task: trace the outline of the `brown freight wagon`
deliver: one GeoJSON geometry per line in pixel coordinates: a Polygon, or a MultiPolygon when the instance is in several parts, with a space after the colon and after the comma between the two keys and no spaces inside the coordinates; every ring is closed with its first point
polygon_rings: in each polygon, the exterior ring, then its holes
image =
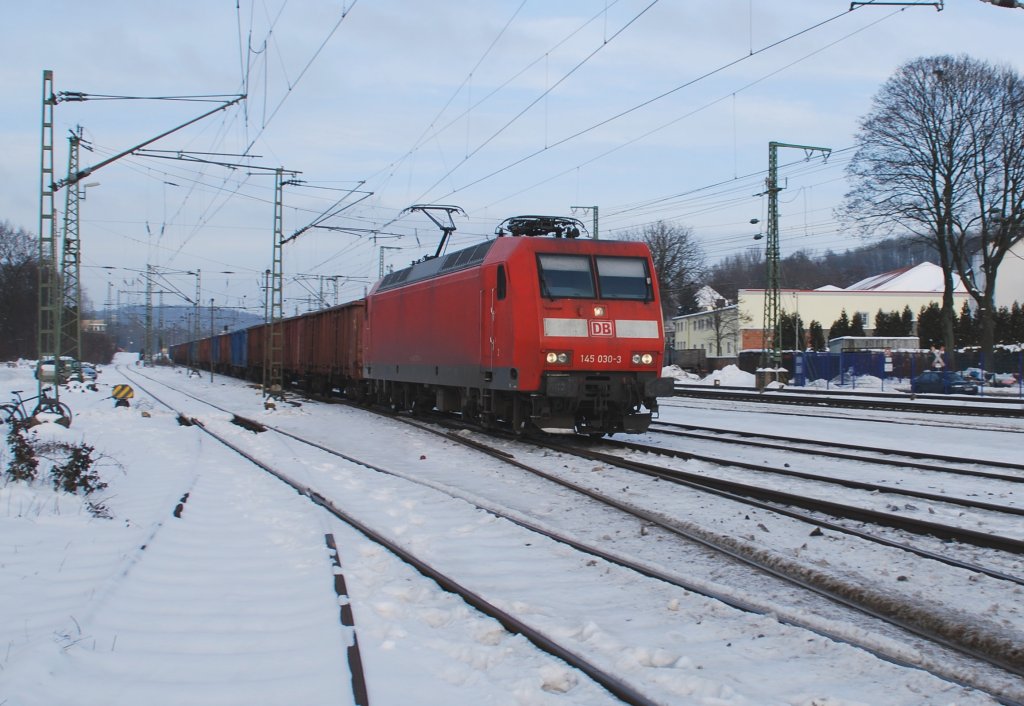
{"type": "MultiPolygon", "coordinates": [[[[362,336],[365,306],[364,301],[358,300],[283,321],[283,372],[286,384],[291,382],[312,393],[327,394],[336,389],[354,397],[362,374],[362,336]]],[[[252,351],[250,338],[250,356],[252,351]]]]}
{"type": "Polygon", "coordinates": [[[196,363],[199,368],[204,369],[210,369],[211,361],[211,352],[213,339],[209,338],[203,338],[198,343],[197,358],[196,363]]]}
{"type": "MultiPolygon", "coordinates": [[[[311,393],[328,394],[334,389],[355,396],[362,369],[362,335],[365,301],[359,300],[331,308],[285,319],[280,324],[280,339],[283,384],[285,388],[298,387],[311,393]]],[[[270,334],[270,327],[264,324],[247,328],[247,378],[261,381],[267,360],[270,334]]]]}

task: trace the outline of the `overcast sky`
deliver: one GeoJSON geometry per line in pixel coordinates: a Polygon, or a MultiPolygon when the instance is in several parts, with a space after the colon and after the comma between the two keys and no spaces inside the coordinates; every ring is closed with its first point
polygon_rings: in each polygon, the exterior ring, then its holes
{"type": "MultiPolygon", "coordinates": [[[[96,2],[7,3],[0,31],[5,108],[0,113],[0,220],[38,232],[42,71],[54,70],[54,89],[112,97],[248,94],[248,99],[149,146],[153,149],[242,156],[201,156],[238,167],[138,156],[125,157],[93,173],[81,211],[83,282],[92,303],[141,301],[137,274],[148,262],[169,272],[202,270],[203,301],[262,312],[261,274],[271,266],[274,168],[292,169],[303,183],[284,188],[283,232],[287,237],[315,221],[338,201],[351,206],[323,223],[352,231],[309,230],[284,246],[286,313],[305,309],[323,277],[340,277],[340,302],[360,296],[378,274],[379,259],[396,268],[435,250],[440,231],[422,215],[401,215],[413,203],[460,205],[452,249],[482,240],[506,217],[531,213],[573,215],[572,206],[599,206],[602,238],[661,219],[692,227],[712,262],[751,246],[766,209],[763,186],[770,141],[832,148],[829,160],[782,149],[781,240],[783,255],[798,249],[841,250],[858,243],[834,218],[833,211],[846,189],[844,174],[857,125],[879,87],[901,64],[921,56],[958,53],[1024,70],[1020,50],[1024,13],[972,0],[947,0],[945,8],[866,6],[850,11],[849,0],[498,0],[413,2],[409,0],[237,0],[183,0],[173,3],[112,0],[96,2]]],[[[81,166],[92,165],[192,119],[219,104],[190,101],[93,100],[59,103],[55,109],[55,166],[59,177],[67,172],[69,130],[79,124],[94,151],[82,151],[81,166]]],[[[167,274],[168,284],[194,295],[194,276],[167,274]]],[[[589,226],[591,211],[576,212],[589,226]]]]}

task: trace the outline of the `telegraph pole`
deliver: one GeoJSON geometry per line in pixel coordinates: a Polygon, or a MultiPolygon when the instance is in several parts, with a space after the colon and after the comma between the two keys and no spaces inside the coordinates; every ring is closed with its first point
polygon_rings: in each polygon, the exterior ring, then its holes
{"type": "Polygon", "coordinates": [[[283,317],[283,186],[299,183],[293,179],[285,179],[285,173],[294,176],[299,172],[285,170],[282,166],[275,170],[275,195],[273,229],[272,269],[269,276],[268,293],[270,298],[269,311],[269,334],[265,350],[263,390],[264,397],[281,397],[283,393],[283,317]]]}
{"type": "MultiPolygon", "coordinates": [[[[77,183],[73,188],[69,188],[66,193],[60,282],[62,291],[57,312],[59,348],[54,355],[68,354],[74,360],[81,361],[80,282],[80,248],[79,229],[80,225],[79,210],[81,190],[77,183]]],[[[69,135],[68,177],[78,173],[79,158],[82,130],[80,126],[69,135]]]]}
{"type": "MultiPolygon", "coordinates": [[[[81,291],[80,228],[80,202],[85,200],[87,187],[98,186],[99,182],[77,183],[66,191],[60,283],[62,287],[62,296],[57,310],[59,337],[59,349],[56,354],[66,354],[75,361],[82,361],[81,291]]],[[[68,179],[78,173],[80,148],[83,143],[81,125],[69,134],[68,179]]],[[[82,380],[80,367],[76,379],[82,380]]]]}
{"type": "Polygon", "coordinates": [[[152,360],[153,318],[153,306],[152,302],[153,288],[153,268],[151,264],[147,263],[146,268],[145,312],[144,350],[143,359],[143,365],[151,365],[152,360]]]}
{"type": "Polygon", "coordinates": [[[195,272],[196,280],[196,289],[194,301],[194,316],[192,341],[189,345],[189,365],[190,371],[194,369],[198,372],[198,367],[196,355],[197,353],[196,348],[201,337],[200,307],[201,297],[201,270],[197,269],[195,272]]]}
{"type": "Polygon", "coordinates": [[[54,357],[55,379],[53,386],[53,397],[59,400],[59,354],[58,335],[59,331],[56,260],[56,249],[57,231],[55,219],[54,190],[54,150],[53,137],[54,107],[58,101],[53,90],[53,71],[43,70],[40,193],[38,300],[37,365],[38,395],[43,396],[44,384],[41,373],[41,363],[45,358],[54,357]]]}
{"type": "Polygon", "coordinates": [[[804,150],[807,159],[815,152],[822,152],[827,160],[832,148],[828,148],[773,142],[769,142],[769,167],[766,181],[768,200],[768,217],[766,255],[767,275],[767,284],[764,296],[764,311],[762,353],[760,363],[761,368],[778,368],[781,364],[781,341],[779,312],[780,308],[779,237],[778,192],[782,190],[778,185],[778,176],[777,155],[779,147],[800,149],[804,150]]]}

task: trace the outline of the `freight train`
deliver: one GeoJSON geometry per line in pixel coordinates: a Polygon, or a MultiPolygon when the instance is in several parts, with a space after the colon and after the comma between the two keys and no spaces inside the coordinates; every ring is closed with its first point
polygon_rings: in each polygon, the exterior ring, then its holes
{"type": "MultiPolygon", "coordinates": [[[[497,228],[495,238],[446,255],[425,258],[378,281],[364,299],[282,320],[282,373],[286,386],[320,394],[340,393],[354,400],[388,405],[395,409],[453,411],[486,426],[505,426],[519,432],[531,428],[572,430],[589,435],[644,432],[658,409],[657,397],[672,394],[672,379],[660,377],[664,350],[662,309],[650,251],[644,243],[579,238],[583,226],[575,219],[545,216],[523,216],[507,219],[497,228]]],[[[170,347],[171,360],[254,380],[263,379],[270,330],[265,324],[170,347]]]]}

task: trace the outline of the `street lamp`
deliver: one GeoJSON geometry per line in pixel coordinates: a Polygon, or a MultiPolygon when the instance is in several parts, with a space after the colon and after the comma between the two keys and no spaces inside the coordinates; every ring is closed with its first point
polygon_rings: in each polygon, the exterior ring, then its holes
{"type": "MultiPolygon", "coordinates": [[[[759,240],[763,239],[764,235],[762,232],[758,232],[758,233],[751,237],[755,240],[759,240]]],[[[755,225],[759,224],[760,222],[758,218],[751,218],[749,222],[750,224],[755,225]]]]}
{"type": "Polygon", "coordinates": [[[95,181],[82,184],[79,193],[79,200],[86,200],[87,189],[91,187],[99,186],[100,182],[95,181]]]}

